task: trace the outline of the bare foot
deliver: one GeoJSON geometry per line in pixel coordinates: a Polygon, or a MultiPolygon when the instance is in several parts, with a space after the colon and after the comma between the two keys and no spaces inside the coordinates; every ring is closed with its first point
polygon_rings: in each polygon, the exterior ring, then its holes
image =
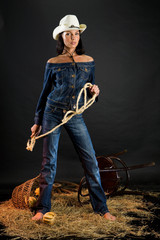
{"type": "Polygon", "coordinates": [[[36,214],[33,218],[32,216],[32,220],[37,221],[41,221],[43,218],[43,214],[40,212],[36,213],[36,214]]]}
{"type": "Polygon", "coordinates": [[[105,219],[115,221],[116,219],[116,217],[112,215],[108,212],[104,214],[104,218],[107,218],[105,219]]]}

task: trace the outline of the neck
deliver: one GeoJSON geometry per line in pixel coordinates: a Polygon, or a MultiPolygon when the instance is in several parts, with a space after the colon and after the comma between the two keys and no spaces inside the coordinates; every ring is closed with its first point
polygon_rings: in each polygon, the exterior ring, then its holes
{"type": "Polygon", "coordinates": [[[68,53],[70,56],[73,56],[75,52],[76,48],[70,48],[64,47],[63,53],[62,54],[68,53]]]}

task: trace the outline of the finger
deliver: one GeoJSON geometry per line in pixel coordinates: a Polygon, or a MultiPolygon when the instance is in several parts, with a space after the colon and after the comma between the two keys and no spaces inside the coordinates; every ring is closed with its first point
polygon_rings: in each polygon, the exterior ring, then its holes
{"type": "Polygon", "coordinates": [[[35,136],[38,136],[40,134],[41,130],[41,128],[39,128],[39,129],[35,134],[35,136]]]}
{"type": "Polygon", "coordinates": [[[39,130],[38,132],[36,132],[35,136],[38,136],[40,132],[39,130]]]}
{"type": "Polygon", "coordinates": [[[95,90],[95,85],[91,87],[91,92],[94,92],[95,90]]]}
{"type": "Polygon", "coordinates": [[[98,86],[96,85],[94,85],[90,87],[90,92],[97,95],[98,96],[100,91],[98,86]]]}
{"type": "Polygon", "coordinates": [[[30,137],[31,137],[31,138],[35,136],[35,133],[32,133],[30,137]]]}
{"type": "Polygon", "coordinates": [[[94,86],[92,90],[95,92],[98,92],[98,87],[96,86],[94,86]]]}
{"type": "Polygon", "coordinates": [[[31,137],[37,136],[36,135],[36,131],[35,130],[31,130],[31,137]]]}

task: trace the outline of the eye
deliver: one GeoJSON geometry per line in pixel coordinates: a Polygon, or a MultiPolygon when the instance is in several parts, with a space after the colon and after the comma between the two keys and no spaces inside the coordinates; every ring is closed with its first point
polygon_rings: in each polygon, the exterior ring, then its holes
{"type": "Polygon", "coordinates": [[[79,32],[76,32],[75,35],[79,35],[79,32]]]}

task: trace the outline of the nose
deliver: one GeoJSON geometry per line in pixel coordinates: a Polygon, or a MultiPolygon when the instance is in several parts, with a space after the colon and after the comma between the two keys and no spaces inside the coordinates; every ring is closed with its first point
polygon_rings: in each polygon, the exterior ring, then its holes
{"type": "Polygon", "coordinates": [[[72,33],[71,38],[73,41],[75,37],[72,33]]]}

